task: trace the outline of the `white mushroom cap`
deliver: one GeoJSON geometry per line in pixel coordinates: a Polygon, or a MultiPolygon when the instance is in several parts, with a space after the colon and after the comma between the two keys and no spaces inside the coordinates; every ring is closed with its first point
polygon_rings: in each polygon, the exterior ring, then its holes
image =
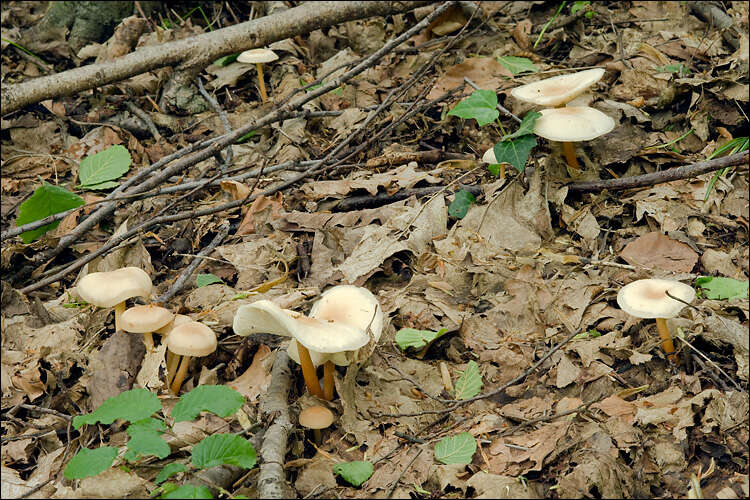
{"type": "Polygon", "coordinates": [[[361,330],[370,329],[374,341],[378,340],[381,334],[383,326],[383,318],[382,311],[376,298],[368,289],[351,285],[340,285],[331,288],[322,294],[320,299],[312,306],[309,317],[348,325],[361,330]]]}
{"type": "Polygon", "coordinates": [[[212,329],[201,323],[194,321],[190,321],[177,326],[173,328],[167,337],[167,347],[169,351],[179,355],[200,357],[209,355],[215,351],[217,346],[217,341],[216,336],[212,329]]]}
{"type": "Polygon", "coordinates": [[[266,63],[274,61],[278,59],[278,55],[272,50],[263,48],[258,48],[245,51],[238,56],[237,61],[243,63],[249,63],[253,64],[260,63],[266,63]]]}
{"type": "Polygon", "coordinates": [[[613,129],[615,124],[613,119],[596,109],[588,107],[564,107],[540,110],[542,115],[535,123],[534,133],[551,141],[574,142],[592,140],[609,132],[613,129]]]}
{"type": "Polygon", "coordinates": [[[310,429],[323,429],[328,427],[334,422],[334,415],[328,408],[321,406],[310,406],[299,413],[299,424],[304,427],[310,429]]]}
{"type": "Polygon", "coordinates": [[[82,278],[77,285],[77,294],[85,301],[99,307],[112,307],[130,298],[137,296],[147,297],[151,295],[152,285],[151,280],[147,273],[140,268],[132,267],[125,267],[114,271],[90,273],[82,278]]]}
{"type": "Polygon", "coordinates": [[[496,164],[498,163],[494,152],[494,147],[487,150],[482,157],[482,161],[485,163],[492,164],[496,164]]]}
{"type": "Polygon", "coordinates": [[[169,324],[173,320],[174,316],[172,312],[165,308],[151,304],[152,305],[143,305],[131,307],[124,312],[121,317],[121,326],[123,330],[133,333],[150,333],[169,324]]]}
{"type": "Polygon", "coordinates": [[[170,322],[158,329],[153,332],[159,334],[164,335],[168,335],[174,327],[187,322],[194,321],[189,316],[181,314],[175,314],[173,318],[170,322]]]}
{"type": "Polygon", "coordinates": [[[582,93],[601,78],[606,71],[602,68],[597,68],[574,73],[552,77],[515,88],[511,91],[511,95],[517,99],[539,105],[550,106],[558,106],[567,103],[582,93]]]}
{"type": "MultiPolygon", "coordinates": [[[[367,344],[370,336],[365,331],[353,327],[346,324],[310,318],[296,312],[283,309],[269,300],[261,300],[250,304],[241,306],[236,312],[233,323],[233,329],[238,335],[245,336],[254,333],[267,333],[293,337],[311,351],[311,357],[314,351],[318,353],[334,353],[355,350],[367,344]]],[[[298,357],[294,360],[299,362],[298,357]]]]}
{"type": "Polygon", "coordinates": [[[690,286],[674,280],[654,279],[645,279],[632,282],[622,288],[617,295],[617,302],[621,309],[633,316],[640,318],[671,318],[678,315],[685,305],[681,302],[669,297],[666,292],[688,303],[692,302],[695,297],[695,290],[690,286]]]}

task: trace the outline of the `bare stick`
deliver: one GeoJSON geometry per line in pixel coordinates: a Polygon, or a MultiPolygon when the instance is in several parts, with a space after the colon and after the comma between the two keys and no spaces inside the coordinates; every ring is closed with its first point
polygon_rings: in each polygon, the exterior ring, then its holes
{"type": "Polygon", "coordinates": [[[649,186],[681,179],[691,178],[703,174],[730,166],[745,164],[748,160],[748,150],[723,157],[698,162],[657,172],[637,176],[597,181],[574,183],[567,185],[569,192],[599,192],[605,190],[613,191],[645,186],[649,186]]]}

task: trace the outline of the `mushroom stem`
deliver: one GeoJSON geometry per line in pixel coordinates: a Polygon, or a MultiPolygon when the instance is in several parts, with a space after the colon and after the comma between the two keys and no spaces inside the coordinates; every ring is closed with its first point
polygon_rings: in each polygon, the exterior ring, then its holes
{"type": "Polygon", "coordinates": [[[297,340],[297,346],[304,379],[309,392],[313,395],[324,399],[324,395],[316,375],[316,371],[311,359],[310,354],[308,349],[297,340]]]}
{"type": "Polygon", "coordinates": [[[672,363],[676,364],[677,360],[674,351],[675,351],[673,341],[668,329],[665,318],[656,318],[656,323],[657,327],[662,343],[662,347],[668,358],[672,363]]]}
{"type": "Polygon", "coordinates": [[[313,429],[313,436],[315,444],[318,445],[321,443],[322,437],[321,429],[313,429]]]}
{"type": "Polygon", "coordinates": [[[568,165],[572,168],[580,171],[580,166],[577,160],[574,148],[573,143],[569,142],[562,142],[562,148],[564,156],[568,165]]]}
{"type": "Polygon", "coordinates": [[[125,300],[115,305],[114,309],[115,313],[115,327],[116,331],[121,330],[121,317],[126,309],[126,305],[125,300]]]}
{"type": "Polygon", "coordinates": [[[499,178],[501,179],[505,179],[506,177],[506,168],[504,163],[501,163],[499,167],[499,178]]]}
{"type": "Polygon", "coordinates": [[[147,333],[144,333],[144,343],[148,352],[152,351],[154,350],[154,346],[153,337],[151,332],[147,333]]]}
{"type": "Polygon", "coordinates": [[[178,368],[173,381],[170,387],[171,391],[175,394],[178,394],[182,383],[187,373],[188,368],[190,360],[190,356],[181,356],[181,359],[179,363],[179,368],[178,368]]]}
{"type": "Polygon", "coordinates": [[[180,355],[175,354],[170,351],[167,351],[167,385],[170,386],[173,380],[179,364],[180,360],[180,355]]]}
{"type": "Polygon", "coordinates": [[[334,378],[333,374],[334,370],[334,363],[328,359],[324,365],[324,384],[323,391],[324,397],[327,401],[331,401],[333,399],[334,387],[334,378]]]}
{"type": "Polygon", "coordinates": [[[258,75],[259,87],[262,103],[266,103],[268,99],[264,82],[264,77],[262,67],[262,63],[256,63],[256,66],[258,75]]]}

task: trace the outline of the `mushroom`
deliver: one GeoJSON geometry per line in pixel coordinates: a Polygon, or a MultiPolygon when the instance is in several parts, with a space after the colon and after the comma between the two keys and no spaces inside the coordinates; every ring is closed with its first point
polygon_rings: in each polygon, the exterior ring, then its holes
{"type": "Polygon", "coordinates": [[[125,301],[129,298],[140,296],[147,297],[151,295],[152,283],[147,273],[138,267],[127,267],[107,272],[94,272],[83,277],[79,282],[77,288],[78,295],[84,300],[98,307],[115,307],[115,330],[121,330],[120,319],[126,307],[125,301]]]}
{"type": "Polygon", "coordinates": [[[165,308],[151,304],[147,305],[134,306],[124,312],[120,319],[122,329],[127,332],[134,333],[142,333],[144,336],[144,343],[149,351],[154,349],[152,332],[164,327],[173,321],[174,315],[172,312],[165,308]]]}
{"type": "Polygon", "coordinates": [[[315,365],[311,357],[312,352],[308,349],[314,350],[317,356],[320,352],[331,353],[357,349],[368,343],[369,337],[365,332],[344,324],[311,318],[290,310],[281,308],[269,300],[261,300],[253,303],[244,305],[237,309],[233,322],[233,330],[237,335],[246,336],[255,333],[267,333],[292,337],[299,342],[295,349],[296,359],[290,349],[290,355],[301,365],[306,386],[310,393],[321,398],[325,397],[315,373],[315,365]]]}
{"type": "Polygon", "coordinates": [[[321,406],[310,406],[299,413],[299,424],[303,427],[313,430],[315,443],[319,444],[321,440],[321,429],[327,428],[333,423],[334,415],[328,408],[321,406]]]}
{"type": "MultiPolygon", "coordinates": [[[[193,321],[189,316],[181,314],[175,314],[172,320],[164,326],[153,332],[161,335],[166,336],[178,325],[188,322],[193,321]]],[[[170,381],[174,378],[174,374],[177,368],[177,364],[179,361],[179,357],[167,349],[166,354],[167,373],[168,381],[170,381]]]]}
{"type": "Polygon", "coordinates": [[[171,391],[175,394],[179,392],[182,383],[187,373],[191,356],[200,357],[206,356],[214,352],[217,346],[217,341],[216,336],[212,329],[201,323],[194,321],[189,321],[174,327],[169,333],[167,337],[167,346],[168,350],[175,354],[178,359],[178,367],[170,386],[171,391]]]}
{"type": "Polygon", "coordinates": [[[264,63],[268,63],[277,60],[278,56],[271,49],[259,48],[257,49],[253,49],[242,52],[237,58],[237,62],[245,63],[256,64],[258,75],[259,87],[261,98],[263,103],[266,103],[268,99],[265,86],[262,65],[264,63]]]}
{"type": "MultiPolygon", "coordinates": [[[[491,165],[498,164],[494,151],[494,146],[486,151],[482,157],[483,162],[491,165]]],[[[499,163],[499,178],[504,179],[506,175],[505,164],[503,163],[499,163]]]]}
{"type": "Polygon", "coordinates": [[[572,143],[591,140],[610,132],[614,127],[614,120],[610,117],[596,109],[584,106],[570,106],[572,107],[554,108],[541,110],[542,116],[535,121],[534,133],[551,141],[558,141],[562,143],[564,155],[569,166],[578,170],[580,169],[572,143]]]}
{"type": "MultiPolygon", "coordinates": [[[[564,106],[582,93],[595,83],[601,79],[605,72],[604,68],[596,68],[575,73],[553,77],[514,88],[510,94],[517,99],[537,105],[559,107],[564,106]]],[[[561,139],[563,152],[569,166],[574,169],[580,170],[572,143],[575,139],[571,140],[561,139]]],[[[615,123],[610,119],[613,128],[615,123]]],[[[537,135],[547,138],[544,134],[537,135]]],[[[537,133],[536,126],[533,132],[537,133]]],[[[577,139],[581,141],[590,139],[577,139]]],[[[537,123],[543,118],[538,118],[537,123]]]]}
{"type": "Polygon", "coordinates": [[[666,319],[677,316],[684,306],[695,298],[695,290],[690,286],[674,280],[656,279],[645,279],[632,282],[622,288],[617,295],[617,302],[621,309],[632,316],[640,318],[655,319],[664,350],[668,358],[672,363],[676,362],[673,342],[667,326],[666,319]],[[668,293],[680,300],[673,299],[668,293]]]}
{"type": "MultiPolygon", "coordinates": [[[[370,342],[376,343],[380,337],[383,326],[383,316],[376,297],[366,288],[349,285],[340,285],[331,288],[322,294],[320,300],[313,304],[309,317],[348,325],[371,335],[370,342]]],[[[334,364],[347,367],[358,353],[353,348],[340,351],[327,355],[324,365],[324,398],[330,401],[333,397],[334,382],[333,378],[334,364]]],[[[292,343],[288,350],[293,360],[292,343]]],[[[353,343],[359,342],[354,336],[353,343]]]]}

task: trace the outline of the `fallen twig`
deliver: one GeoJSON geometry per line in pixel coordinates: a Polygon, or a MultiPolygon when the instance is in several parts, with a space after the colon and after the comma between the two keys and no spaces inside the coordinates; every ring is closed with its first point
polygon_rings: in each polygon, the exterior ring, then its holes
{"type": "Polygon", "coordinates": [[[687,165],[638,176],[627,177],[597,181],[574,183],[567,185],[569,192],[597,192],[605,190],[612,191],[652,185],[693,177],[730,166],[740,165],[748,162],[748,150],[723,157],[706,160],[687,165]]]}

